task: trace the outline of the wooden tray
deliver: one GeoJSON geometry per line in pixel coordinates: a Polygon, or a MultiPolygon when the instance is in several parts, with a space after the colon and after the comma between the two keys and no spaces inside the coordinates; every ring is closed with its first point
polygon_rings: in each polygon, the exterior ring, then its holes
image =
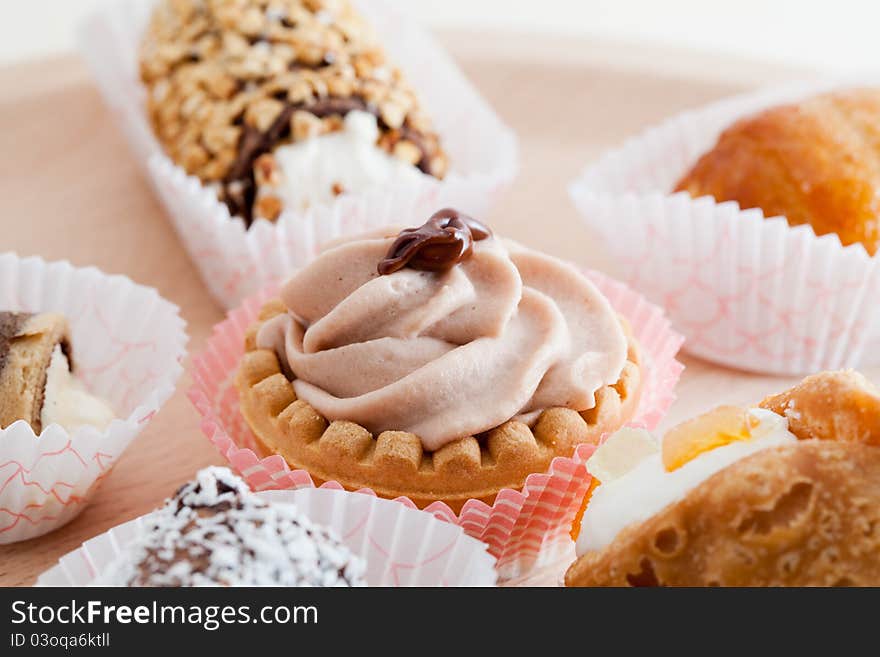
{"type": "MultiPolygon", "coordinates": [[[[680,52],[574,40],[459,33],[440,34],[442,40],[501,115],[520,134],[521,172],[514,188],[489,219],[497,231],[551,253],[603,270],[610,265],[578,218],[565,189],[582,167],[602,150],[670,114],[757,85],[800,73],[748,62],[724,60],[680,52]]],[[[3,235],[0,249],[121,273],[152,287],[179,306],[188,324],[191,352],[200,351],[210,328],[224,316],[210,298],[78,59],[68,57],[35,62],[0,70],[0,152],[0,219],[3,235]]],[[[0,585],[28,585],[59,558],[92,536],[153,509],[202,466],[224,462],[198,429],[198,416],[184,395],[191,381],[184,375],[174,396],[126,452],[83,513],[69,525],[46,536],[0,548],[0,585]]],[[[790,381],[725,370],[685,356],[686,369],[678,389],[679,398],[663,425],[668,425],[720,402],[749,403],[785,386],[790,381]]],[[[566,564],[559,564],[518,583],[555,585],[566,564]]]]}

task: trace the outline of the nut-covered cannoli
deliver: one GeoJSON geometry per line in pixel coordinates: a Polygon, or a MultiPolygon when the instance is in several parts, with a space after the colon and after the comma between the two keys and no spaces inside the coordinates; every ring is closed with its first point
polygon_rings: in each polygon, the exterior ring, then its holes
{"type": "Polygon", "coordinates": [[[880,586],[880,451],[877,428],[880,417],[880,392],[857,372],[828,372],[811,376],[790,391],[767,398],[758,407],[746,409],[724,406],[674,428],[658,443],[645,431],[624,430],[610,437],[593,455],[587,465],[595,481],[574,528],[578,558],[565,575],[567,586],[880,586]]]}
{"type": "Polygon", "coordinates": [[[90,394],[72,374],[73,365],[72,350],[67,321],[62,315],[50,313],[36,314],[0,311],[0,429],[20,420],[28,422],[36,433],[53,423],[58,424],[70,431],[84,424],[104,428],[115,417],[107,402],[90,394]]]}
{"type": "Polygon", "coordinates": [[[424,175],[443,178],[448,162],[430,122],[400,72],[388,60],[370,28],[346,0],[163,0],[156,9],[141,48],[141,76],[148,89],[147,108],[156,134],[169,156],[189,173],[215,186],[233,216],[240,216],[249,224],[260,217],[274,222],[284,209],[302,210],[346,192],[360,193],[374,186],[421,180],[424,175]]]}
{"type": "Polygon", "coordinates": [[[245,483],[225,468],[209,467],[201,471],[149,518],[144,533],[103,570],[94,583],[113,586],[364,586],[365,563],[355,555],[330,531],[309,521],[291,504],[270,504],[251,493],[245,483]]]}

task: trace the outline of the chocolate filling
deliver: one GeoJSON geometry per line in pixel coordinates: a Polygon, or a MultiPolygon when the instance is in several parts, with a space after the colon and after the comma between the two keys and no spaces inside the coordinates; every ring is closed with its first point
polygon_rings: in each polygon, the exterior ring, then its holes
{"type": "MultiPolygon", "coordinates": [[[[273,150],[276,145],[290,136],[290,120],[296,110],[305,110],[319,118],[337,115],[342,117],[355,110],[368,112],[377,117],[381,129],[388,130],[388,126],[382,121],[377,109],[359,97],[336,97],[330,96],[309,104],[299,103],[287,103],[283,109],[266,131],[262,132],[251,126],[245,125],[239,143],[237,156],[223,182],[222,200],[227,206],[231,215],[243,217],[247,227],[253,223],[253,205],[256,197],[257,189],[254,173],[254,163],[260,156],[273,150]]],[[[429,174],[429,159],[424,139],[419,133],[404,125],[400,130],[401,137],[410,141],[421,151],[421,157],[416,167],[429,174]]]]}
{"type": "Polygon", "coordinates": [[[405,267],[427,271],[444,271],[471,256],[473,249],[473,242],[485,239],[492,235],[491,230],[480,222],[454,209],[447,208],[436,212],[423,226],[402,230],[389,249],[385,257],[378,265],[378,274],[385,275],[393,273],[405,267]]]}

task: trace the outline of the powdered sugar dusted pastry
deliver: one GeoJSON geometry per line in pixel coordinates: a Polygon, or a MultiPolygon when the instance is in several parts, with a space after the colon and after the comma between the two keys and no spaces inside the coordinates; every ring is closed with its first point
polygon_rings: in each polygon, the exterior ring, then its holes
{"type": "Polygon", "coordinates": [[[304,468],[319,480],[337,480],[351,488],[369,487],[388,497],[406,495],[423,505],[440,498],[455,508],[471,497],[491,500],[500,488],[521,486],[528,473],[544,471],[554,456],[570,455],[575,447],[623,424],[635,412],[640,384],[638,349],[608,302],[579,270],[558,260],[494,237],[488,228],[455,210],[442,210],[418,229],[353,239],[326,250],[285,284],[280,301],[270,304],[252,332],[238,376],[242,412],[267,451],[281,454],[292,466],[304,468]]]}
{"type": "Polygon", "coordinates": [[[252,494],[244,483],[227,469],[212,467],[201,471],[159,510],[150,516],[145,533],[130,546],[95,579],[95,585],[131,586],[364,586],[365,564],[326,529],[314,524],[300,514],[293,505],[269,504],[252,494]]]}
{"type": "Polygon", "coordinates": [[[724,131],[713,148],[703,156],[676,186],[676,191],[687,191],[692,197],[711,196],[718,202],[737,201],[742,208],[761,208],[766,217],[784,215],[791,225],[808,224],[820,235],[836,233],[844,245],[860,243],[873,255],[880,244],[880,172],[876,164],[880,148],[880,89],[867,88],[833,92],[790,104],[774,107],[740,120],[724,131]]]}
{"type": "Polygon", "coordinates": [[[0,312],[0,427],[5,427],[18,420],[25,420],[38,433],[51,424],[59,424],[69,431],[88,424],[103,430],[114,418],[113,411],[106,402],[91,394],[73,375],[72,349],[67,322],[62,315],[47,313],[34,314],[28,313],[0,312]]]}
{"type": "Polygon", "coordinates": [[[169,155],[189,173],[216,187],[232,215],[243,217],[248,224],[259,218],[275,220],[284,209],[302,210],[342,194],[445,175],[447,162],[439,140],[413,92],[398,69],[388,61],[372,30],[346,0],[163,0],[157,6],[141,47],[141,76],[148,89],[147,106],[155,132],[169,155]]]}
{"type": "Polygon", "coordinates": [[[567,586],[724,585],[728,586],[879,585],[880,581],[880,448],[872,442],[873,428],[878,421],[877,390],[854,372],[829,372],[812,376],[791,390],[770,398],[755,408],[722,407],[674,428],[659,443],[644,432],[620,432],[598,448],[586,466],[596,479],[575,526],[578,558],[565,575],[567,586]],[[828,431],[835,421],[840,429],[828,431]]]}

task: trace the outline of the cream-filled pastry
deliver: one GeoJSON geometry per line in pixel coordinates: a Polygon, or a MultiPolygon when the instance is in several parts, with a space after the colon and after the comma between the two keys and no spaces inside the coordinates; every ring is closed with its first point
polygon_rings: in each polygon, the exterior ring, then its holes
{"type": "Polygon", "coordinates": [[[89,392],[73,373],[72,349],[67,322],[63,316],[51,313],[32,314],[28,313],[0,312],[0,427],[5,427],[18,420],[28,421],[37,434],[50,424],[58,424],[70,431],[86,425],[104,429],[116,416],[107,402],[89,392]]]}
{"type": "Polygon", "coordinates": [[[578,557],[565,576],[567,586],[827,586],[880,584],[880,446],[877,439],[880,420],[880,392],[856,372],[827,372],[809,377],[790,391],[764,399],[759,407],[742,409],[725,405],[672,429],[658,442],[645,432],[628,430],[611,436],[586,463],[594,481],[573,529],[578,557]]]}
{"type": "Polygon", "coordinates": [[[306,210],[315,205],[331,201],[341,194],[366,192],[375,187],[419,182],[426,177],[416,166],[390,154],[377,145],[381,134],[374,114],[355,110],[345,116],[342,127],[336,131],[318,135],[277,147],[273,156],[256,161],[257,211],[261,208],[260,199],[280,199],[284,209],[306,210]]]}
{"type": "Polygon", "coordinates": [[[157,139],[172,160],[218,193],[231,215],[250,225],[257,219],[276,221],[285,210],[299,211],[345,192],[353,193],[421,179],[423,175],[442,180],[449,166],[440,138],[413,88],[384,50],[377,35],[355,6],[346,0],[331,2],[244,0],[163,0],[156,2],[141,45],[140,74],[146,89],[146,108],[157,139]]]}
{"type": "Polygon", "coordinates": [[[787,428],[787,419],[765,409],[752,408],[745,411],[729,407],[722,407],[701,420],[708,434],[689,433],[695,430],[684,426],[667,435],[663,443],[656,443],[653,451],[644,450],[643,445],[654,440],[647,431],[625,429],[609,438],[593,455],[587,463],[587,470],[599,481],[582,516],[576,546],[577,554],[603,549],[611,543],[620,531],[629,525],[646,520],[667,506],[681,500],[692,490],[714,474],[741,459],[767,448],[795,443],[797,439],[787,428]],[[619,462],[629,460],[628,467],[611,475],[612,470],[602,465],[615,460],[619,462]],[[742,424],[733,430],[724,424],[730,419],[742,424]]]}
{"type": "Polygon", "coordinates": [[[45,392],[41,412],[41,423],[44,427],[57,423],[70,431],[81,426],[94,426],[102,430],[116,417],[106,401],[88,391],[83,383],[73,375],[68,358],[59,344],[53,350],[46,378],[45,392]]]}

